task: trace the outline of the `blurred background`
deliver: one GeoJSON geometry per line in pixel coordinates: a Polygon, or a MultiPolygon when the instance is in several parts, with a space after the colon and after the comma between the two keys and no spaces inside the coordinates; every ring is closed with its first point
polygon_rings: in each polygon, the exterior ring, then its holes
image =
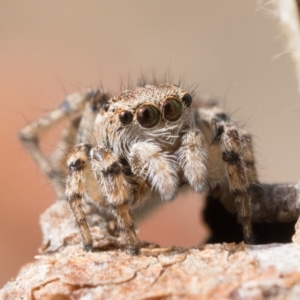
{"type": "MultiPolygon", "coordinates": [[[[141,73],[154,72],[162,78],[167,71],[173,74],[175,80],[184,76],[187,84],[196,84],[198,94],[210,94],[224,104],[226,111],[233,112],[232,118],[253,133],[255,145],[257,163],[260,179],[265,182],[297,182],[300,177],[300,142],[298,136],[300,105],[296,78],[291,60],[284,53],[284,43],[277,23],[271,10],[255,0],[202,0],[188,1],[172,0],[82,1],[66,0],[62,1],[13,0],[0,2],[0,145],[0,202],[0,287],[17,273],[22,265],[33,260],[41,241],[39,215],[54,202],[55,196],[50,185],[17,140],[17,133],[19,129],[59,105],[65,95],[87,86],[102,84],[113,92],[118,92],[121,80],[126,82],[129,76],[134,82],[141,73]]],[[[191,192],[171,203],[166,204],[153,215],[139,224],[141,239],[156,242],[163,246],[171,245],[188,246],[199,244],[208,236],[210,230],[201,224],[200,208],[204,206],[204,199],[191,192]]],[[[48,134],[43,144],[45,151],[51,152],[59,131],[48,134]]]]}

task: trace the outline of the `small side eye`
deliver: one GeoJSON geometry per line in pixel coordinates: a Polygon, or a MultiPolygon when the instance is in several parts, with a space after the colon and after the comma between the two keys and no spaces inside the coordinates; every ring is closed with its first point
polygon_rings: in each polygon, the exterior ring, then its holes
{"type": "Polygon", "coordinates": [[[140,108],[139,109],[137,113],[137,120],[140,124],[143,127],[147,128],[151,128],[157,125],[160,120],[160,111],[155,106],[151,105],[145,105],[140,108]]]}
{"type": "Polygon", "coordinates": [[[106,102],[103,106],[104,111],[107,112],[109,109],[109,104],[107,103],[106,102]]]}
{"type": "Polygon", "coordinates": [[[224,121],[228,121],[228,116],[224,113],[218,113],[217,115],[216,113],[216,118],[219,120],[224,121]]]}
{"type": "Polygon", "coordinates": [[[190,94],[186,93],[182,98],[182,100],[185,104],[188,108],[191,104],[192,102],[192,96],[190,94]]]}
{"type": "Polygon", "coordinates": [[[182,106],[180,102],[177,99],[173,98],[168,98],[163,104],[163,118],[167,120],[173,122],[179,119],[182,113],[182,106]]]}
{"type": "Polygon", "coordinates": [[[131,122],[133,119],[133,114],[129,111],[124,111],[119,114],[119,119],[123,125],[127,125],[127,124],[131,123],[131,122]]]}

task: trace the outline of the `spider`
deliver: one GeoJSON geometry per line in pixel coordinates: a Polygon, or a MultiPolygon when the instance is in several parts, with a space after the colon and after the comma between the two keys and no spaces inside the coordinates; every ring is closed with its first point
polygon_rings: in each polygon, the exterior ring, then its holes
{"type": "MultiPolygon", "coordinates": [[[[116,218],[119,227],[125,235],[130,254],[138,254],[140,250],[139,240],[136,235],[132,212],[134,208],[158,196],[163,200],[172,200],[183,186],[188,185],[196,192],[223,195],[224,206],[233,206],[243,230],[244,239],[249,242],[252,237],[252,212],[250,187],[257,181],[251,137],[248,133],[229,120],[228,116],[216,104],[196,98],[194,93],[173,84],[153,82],[149,84],[142,84],[122,92],[116,96],[112,96],[101,88],[91,89],[69,95],[57,109],[22,129],[19,134],[20,139],[29,150],[33,158],[52,182],[59,199],[65,197],[73,213],[83,241],[83,250],[90,251],[94,245],[82,207],[83,198],[90,198],[101,206],[110,209],[116,218]],[[63,132],[60,143],[52,157],[48,158],[39,147],[39,139],[44,131],[66,118],[70,120],[63,132]],[[65,182],[56,179],[66,176],[65,182]]],[[[260,207],[268,201],[268,197],[255,204],[256,214],[259,215],[260,207]]]]}

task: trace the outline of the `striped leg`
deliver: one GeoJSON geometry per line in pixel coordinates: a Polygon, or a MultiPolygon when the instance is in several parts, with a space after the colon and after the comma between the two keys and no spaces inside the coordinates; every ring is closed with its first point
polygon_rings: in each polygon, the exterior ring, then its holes
{"type": "Polygon", "coordinates": [[[133,192],[131,187],[121,170],[121,165],[113,155],[111,151],[107,149],[97,147],[91,150],[91,164],[98,182],[101,186],[101,188],[104,193],[106,198],[106,202],[111,208],[117,219],[119,228],[124,232],[127,239],[128,246],[130,253],[134,255],[139,253],[139,242],[135,230],[133,219],[130,212],[129,205],[133,199],[133,192]]]}
{"type": "Polygon", "coordinates": [[[84,195],[85,189],[86,172],[90,169],[88,157],[91,146],[86,144],[82,144],[76,146],[73,151],[68,160],[69,174],[67,178],[66,185],[66,189],[65,196],[75,217],[75,220],[81,234],[83,242],[84,250],[89,251],[92,249],[92,239],[90,233],[90,231],[85,218],[85,215],[82,209],[82,200],[84,195]]]}
{"type": "Polygon", "coordinates": [[[65,181],[66,175],[67,177],[68,171],[67,162],[68,156],[71,152],[75,144],[77,131],[81,118],[80,116],[76,118],[71,120],[66,126],[63,130],[60,140],[56,146],[50,158],[50,164],[52,168],[56,171],[57,177],[55,180],[57,185],[63,185],[61,190],[56,190],[58,199],[62,199],[64,194],[65,186],[66,182],[65,181]]]}
{"type": "MultiPolygon", "coordinates": [[[[97,109],[97,105],[99,106],[102,102],[104,94],[98,90],[89,90],[83,93],[75,93],[67,96],[64,102],[55,110],[37,120],[23,128],[19,133],[19,138],[24,145],[29,151],[30,154],[42,171],[51,180],[59,199],[64,192],[64,183],[60,181],[64,175],[61,171],[61,165],[57,167],[57,162],[56,158],[60,158],[60,155],[55,154],[52,160],[41,150],[39,143],[40,139],[44,133],[62,121],[74,116],[82,112],[87,102],[90,102],[89,107],[97,109]]],[[[69,126],[63,134],[63,139],[65,138],[65,142],[70,142],[66,139],[70,139],[71,144],[74,140],[74,136],[79,124],[75,122],[69,126]],[[67,137],[68,133],[72,136],[67,137]]],[[[58,145],[65,149],[70,150],[70,147],[62,141],[63,144],[58,145]]]]}
{"type": "Polygon", "coordinates": [[[239,130],[238,132],[239,132],[240,139],[243,145],[242,147],[243,149],[242,153],[244,162],[246,167],[249,184],[253,183],[258,181],[258,177],[257,172],[255,166],[255,161],[251,135],[247,132],[243,130],[239,130]]]}
{"type": "Polygon", "coordinates": [[[220,122],[217,126],[217,136],[214,143],[219,143],[221,150],[222,159],[224,160],[229,186],[229,190],[234,196],[238,217],[242,225],[244,238],[248,242],[250,242],[252,237],[251,210],[251,200],[249,194],[249,182],[247,174],[247,169],[243,157],[242,143],[237,129],[235,125],[230,123],[220,122]]]}

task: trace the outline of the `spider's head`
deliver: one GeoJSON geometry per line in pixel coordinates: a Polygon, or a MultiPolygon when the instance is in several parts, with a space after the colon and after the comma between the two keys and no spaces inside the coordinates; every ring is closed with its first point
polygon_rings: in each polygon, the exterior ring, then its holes
{"type": "Polygon", "coordinates": [[[96,121],[101,139],[105,143],[108,141],[110,147],[114,147],[115,144],[127,144],[132,140],[145,140],[154,139],[161,143],[162,142],[171,143],[183,129],[189,127],[192,120],[190,109],[192,98],[190,94],[171,84],[160,84],[158,85],[148,85],[131,90],[126,90],[117,96],[110,99],[103,107],[98,116],[96,121]]]}

